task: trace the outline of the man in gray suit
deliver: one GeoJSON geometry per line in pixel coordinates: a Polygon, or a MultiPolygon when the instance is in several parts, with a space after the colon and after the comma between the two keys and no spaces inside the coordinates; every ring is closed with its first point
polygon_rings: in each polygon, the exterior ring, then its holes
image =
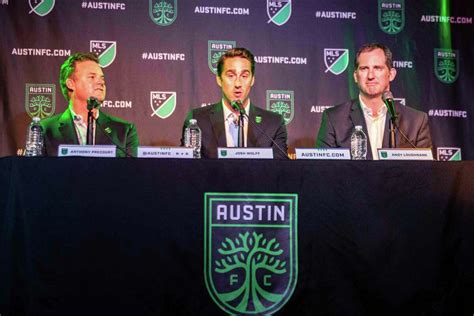
{"type": "Polygon", "coordinates": [[[245,48],[234,48],[223,54],[218,62],[216,80],[222,92],[222,100],[214,104],[191,110],[186,117],[183,128],[182,145],[184,141],[184,130],[189,124],[189,120],[195,118],[202,132],[202,140],[201,153],[203,158],[217,158],[217,147],[234,147],[238,145],[235,125],[240,113],[232,105],[236,101],[240,103],[248,117],[244,117],[244,147],[273,147],[274,157],[283,159],[287,158],[287,133],[283,118],[278,114],[259,108],[250,102],[249,94],[255,81],[255,62],[253,54],[245,48]]]}
{"type": "MultiPolygon", "coordinates": [[[[45,156],[56,156],[58,152],[58,146],[62,144],[86,144],[87,118],[88,114],[87,105],[88,98],[94,97],[101,103],[105,100],[106,91],[105,78],[96,55],[89,53],[77,53],[72,55],[62,64],[60,72],[60,84],[63,95],[68,102],[68,108],[62,113],[41,121],[44,135],[45,156]]],[[[94,119],[93,130],[93,144],[102,145],[117,145],[117,157],[136,156],[139,142],[135,125],[119,118],[108,115],[97,108],[92,110],[94,119]]]]}
{"type": "MultiPolygon", "coordinates": [[[[367,142],[368,146],[367,159],[378,159],[377,148],[388,148],[390,135],[389,126],[390,115],[382,98],[383,93],[390,90],[390,82],[396,78],[396,70],[392,64],[392,54],[389,48],[381,44],[373,43],[364,45],[358,50],[355,61],[354,79],[360,90],[358,98],[333,107],[324,111],[321,124],[317,138],[316,146],[321,148],[336,147],[350,148],[351,135],[355,126],[361,125],[365,133],[368,137],[367,142]]],[[[395,105],[395,110],[397,114],[395,136],[397,148],[432,148],[432,142],[428,122],[428,117],[426,113],[404,106],[395,105]]]]}

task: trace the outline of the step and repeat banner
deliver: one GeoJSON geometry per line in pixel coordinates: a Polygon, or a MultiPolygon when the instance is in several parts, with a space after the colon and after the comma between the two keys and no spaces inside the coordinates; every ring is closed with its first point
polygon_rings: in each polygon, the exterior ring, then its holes
{"type": "Polygon", "coordinates": [[[353,79],[353,60],[359,46],[368,42],[382,42],[392,49],[398,74],[391,86],[396,102],[428,112],[435,147],[451,147],[440,151],[442,160],[450,159],[461,151],[463,159],[474,159],[473,123],[474,89],[474,47],[473,8],[468,1],[398,0],[321,0],[317,1],[287,0],[135,0],[105,1],[61,0],[0,0],[0,156],[15,155],[17,148],[24,147],[26,128],[33,115],[45,118],[64,111],[67,105],[61,93],[58,81],[60,64],[69,56],[79,50],[97,53],[107,81],[107,98],[102,106],[104,111],[136,123],[141,145],[156,146],[179,146],[182,123],[188,110],[221,100],[221,95],[215,79],[215,65],[222,52],[233,47],[246,47],[256,55],[256,80],[251,95],[252,102],[259,106],[282,114],[287,124],[289,148],[314,146],[323,110],[358,96],[358,90],[353,79]]]}

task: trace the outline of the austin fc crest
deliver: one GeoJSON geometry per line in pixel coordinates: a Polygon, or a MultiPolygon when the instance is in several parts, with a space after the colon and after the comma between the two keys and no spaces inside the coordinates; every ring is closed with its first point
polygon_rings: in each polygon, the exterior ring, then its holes
{"type": "Polygon", "coordinates": [[[394,35],[397,34],[403,30],[405,23],[405,11],[404,0],[378,0],[378,20],[380,29],[384,32],[390,35],[394,35]]]}
{"type": "Polygon", "coordinates": [[[266,94],[267,104],[266,109],[273,112],[280,114],[283,118],[285,122],[285,125],[288,125],[292,120],[294,116],[294,91],[272,90],[267,90],[267,96],[266,94]]]}
{"type": "Polygon", "coordinates": [[[208,43],[208,64],[211,71],[215,74],[217,74],[217,64],[221,56],[228,50],[232,49],[236,47],[236,42],[234,41],[225,41],[209,40],[208,43]]]}
{"type": "Polygon", "coordinates": [[[297,231],[297,194],[259,193],[205,193],[205,222],[204,269],[206,286],[210,295],[216,304],[229,315],[271,315],[283,307],[290,298],[296,286],[298,270],[297,231]]]}
{"type": "Polygon", "coordinates": [[[456,81],[459,75],[459,54],[457,50],[447,49],[443,49],[439,48],[434,50],[434,60],[435,72],[436,76],[441,82],[445,83],[450,84],[456,81]]]}

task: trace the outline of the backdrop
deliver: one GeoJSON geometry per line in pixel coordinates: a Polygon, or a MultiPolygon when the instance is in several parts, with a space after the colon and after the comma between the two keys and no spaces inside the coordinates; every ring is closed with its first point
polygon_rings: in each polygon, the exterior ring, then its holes
{"type": "Polygon", "coordinates": [[[61,94],[58,82],[59,67],[68,56],[78,51],[91,51],[98,54],[106,76],[108,93],[102,108],[107,112],[136,123],[141,145],[178,145],[184,116],[191,109],[220,100],[220,91],[215,81],[214,68],[217,60],[225,49],[237,46],[249,48],[256,56],[256,81],[250,98],[257,105],[283,114],[287,122],[290,148],[313,147],[324,109],[357,96],[357,88],[353,80],[353,59],[358,47],[365,42],[379,41],[392,48],[398,74],[391,88],[397,102],[428,112],[435,146],[462,148],[462,159],[474,159],[472,106],[474,97],[473,24],[474,7],[466,1],[400,0],[369,0],[361,1],[339,0],[302,1],[228,0],[128,0],[116,1],[48,0],[0,0],[0,129],[0,156],[13,155],[18,147],[24,146],[26,127],[34,114],[43,118],[62,112],[67,105],[61,94]]]}

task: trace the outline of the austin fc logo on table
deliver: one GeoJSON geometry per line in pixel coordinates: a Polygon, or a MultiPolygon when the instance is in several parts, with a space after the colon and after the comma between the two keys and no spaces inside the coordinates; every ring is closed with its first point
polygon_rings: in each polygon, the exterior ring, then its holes
{"type": "Polygon", "coordinates": [[[298,270],[297,249],[297,194],[249,193],[205,193],[205,222],[204,269],[206,285],[210,295],[216,304],[227,313],[233,315],[271,315],[284,306],[291,296],[296,286],[298,270]]]}

